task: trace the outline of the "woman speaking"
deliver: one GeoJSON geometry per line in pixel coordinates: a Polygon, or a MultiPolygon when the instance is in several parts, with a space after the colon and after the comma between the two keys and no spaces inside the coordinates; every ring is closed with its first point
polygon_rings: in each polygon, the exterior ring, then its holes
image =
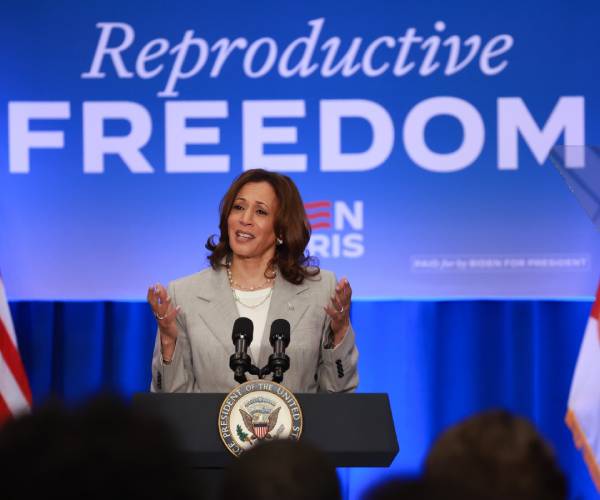
{"type": "Polygon", "coordinates": [[[286,351],[291,361],[289,370],[285,373],[283,384],[292,391],[301,393],[322,391],[335,392],[354,390],[358,383],[356,337],[349,320],[351,289],[348,280],[344,279],[337,283],[333,273],[315,267],[304,253],[310,237],[310,227],[298,189],[289,177],[260,169],[246,171],[234,181],[220,203],[220,235],[217,242],[212,236],[207,241],[210,267],[200,272],[171,282],[167,289],[158,284],[149,288],[147,297],[158,323],[158,330],[152,365],[152,390],[158,392],[228,392],[237,384],[229,367],[229,358],[234,349],[231,333],[235,319],[244,316],[252,320],[254,327],[254,339],[248,351],[255,365],[264,367],[272,351],[267,332],[275,319],[285,319],[291,324],[291,340],[286,351]]]}

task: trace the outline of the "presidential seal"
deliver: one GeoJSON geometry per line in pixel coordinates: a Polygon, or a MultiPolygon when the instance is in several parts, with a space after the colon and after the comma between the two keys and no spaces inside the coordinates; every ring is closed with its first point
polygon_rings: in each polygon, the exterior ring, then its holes
{"type": "Polygon", "coordinates": [[[226,447],[233,455],[238,456],[258,443],[275,439],[289,439],[298,440],[302,432],[303,420],[301,409],[299,404],[293,393],[283,386],[272,381],[254,380],[243,383],[232,390],[225,398],[220,409],[218,419],[218,427],[221,438],[226,447]]]}

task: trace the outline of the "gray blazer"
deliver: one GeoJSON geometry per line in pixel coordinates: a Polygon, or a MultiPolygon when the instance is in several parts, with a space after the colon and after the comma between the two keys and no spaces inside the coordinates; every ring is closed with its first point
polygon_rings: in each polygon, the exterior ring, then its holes
{"type": "MultiPolygon", "coordinates": [[[[229,365],[229,357],[233,354],[232,329],[235,319],[239,316],[225,270],[208,268],[200,272],[171,282],[167,288],[173,305],[182,307],[177,318],[179,333],[172,361],[169,365],[162,364],[158,332],[152,362],[152,378],[151,391],[156,392],[228,392],[237,385],[229,365]]],[[[351,325],[344,339],[335,349],[324,348],[330,337],[330,318],[323,309],[335,291],[336,279],[332,272],[321,270],[320,275],[307,279],[300,285],[294,285],[277,275],[275,282],[261,347],[251,345],[249,352],[254,365],[264,367],[272,350],[268,334],[272,322],[281,317],[291,324],[291,340],[286,352],[290,358],[290,368],[284,375],[283,384],[293,392],[308,393],[320,391],[333,392],[354,391],[358,384],[357,362],[358,354],[355,344],[355,335],[351,325]]],[[[257,377],[246,374],[249,380],[257,377]]]]}

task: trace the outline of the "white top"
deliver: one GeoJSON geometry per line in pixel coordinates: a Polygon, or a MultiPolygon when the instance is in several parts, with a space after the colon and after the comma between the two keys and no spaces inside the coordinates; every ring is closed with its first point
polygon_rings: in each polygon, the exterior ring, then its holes
{"type": "MultiPolygon", "coordinates": [[[[253,340],[251,346],[253,354],[257,359],[260,355],[260,348],[264,334],[265,327],[272,294],[272,288],[267,288],[253,291],[234,290],[234,294],[239,300],[235,301],[238,312],[241,317],[247,317],[253,322],[253,340]],[[255,307],[247,307],[249,306],[257,306],[255,307]]],[[[258,361],[254,358],[253,362],[258,361]]]]}

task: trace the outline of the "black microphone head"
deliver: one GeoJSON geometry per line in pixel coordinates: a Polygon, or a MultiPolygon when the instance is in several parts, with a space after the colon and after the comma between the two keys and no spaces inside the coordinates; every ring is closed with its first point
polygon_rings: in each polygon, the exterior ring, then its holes
{"type": "Polygon", "coordinates": [[[252,342],[253,336],[253,323],[249,318],[245,317],[240,317],[235,320],[233,327],[232,335],[232,339],[234,343],[243,335],[246,340],[246,345],[248,345],[252,342]]]}
{"type": "Polygon", "coordinates": [[[284,343],[284,347],[288,347],[290,340],[290,324],[287,320],[283,319],[276,319],[271,326],[270,336],[269,340],[271,345],[273,346],[277,338],[281,339],[284,343]]]}

